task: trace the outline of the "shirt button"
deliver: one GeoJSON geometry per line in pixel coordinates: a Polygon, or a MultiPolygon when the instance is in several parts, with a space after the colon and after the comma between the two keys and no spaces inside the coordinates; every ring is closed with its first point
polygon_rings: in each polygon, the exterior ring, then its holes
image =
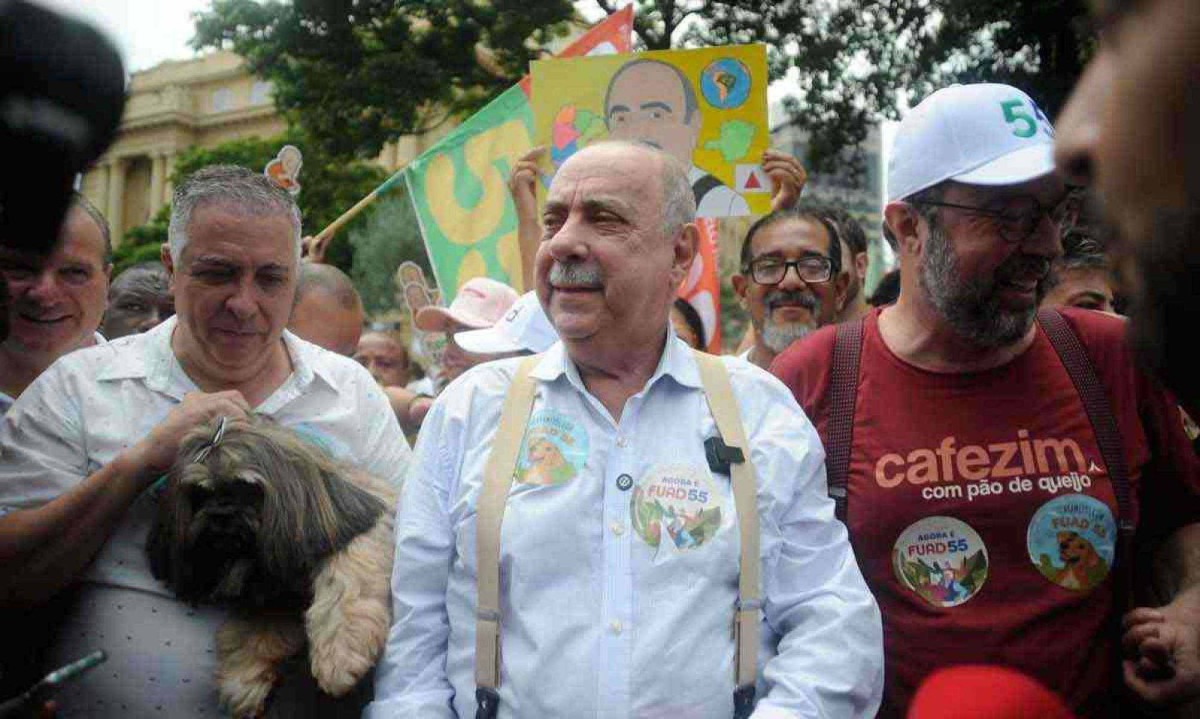
{"type": "Polygon", "coordinates": [[[618,447],[623,448],[628,445],[628,440],[623,436],[618,436],[616,443],[618,447]]]}
{"type": "Polygon", "coordinates": [[[624,528],[622,524],[614,521],[610,526],[612,533],[617,536],[621,536],[624,532],[624,528]]]}
{"type": "Polygon", "coordinates": [[[614,635],[620,635],[623,629],[622,624],[619,620],[612,620],[609,625],[610,632],[614,635]]]}
{"type": "Polygon", "coordinates": [[[616,485],[620,491],[627,491],[632,487],[633,481],[631,476],[627,474],[620,474],[616,481],[616,485]]]}

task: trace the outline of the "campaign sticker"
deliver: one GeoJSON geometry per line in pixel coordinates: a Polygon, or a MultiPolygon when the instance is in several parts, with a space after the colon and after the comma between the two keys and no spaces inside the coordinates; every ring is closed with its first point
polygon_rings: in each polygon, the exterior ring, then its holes
{"type": "Polygon", "coordinates": [[[546,486],[555,486],[565,484],[582,472],[588,455],[588,436],[584,427],[570,418],[553,410],[539,410],[533,414],[527,427],[518,460],[515,477],[519,483],[546,486]]]}
{"type": "Polygon", "coordinates": [[[654,466],[642,479],[634,489],[631,499],[631,524],[634,530],[649,546],[657,548],[665,542],[678,551],[700,547],[718,532],[722,523],[722,498],[706,468],[692,465],[674,464],[654,466]]]}
{"type": "Polygon", "coordinates": [[[913,523],[902,532],[895,543],[893,553],[893,567],[898,581],[930,604],[937,607],[954,607],[967,602],[980,591],[987,578],[989,565],[987,549],[977,532],[961,520],[946,516],[930,516],[913,523]]]}
{"type": "Polygon", "coordinates": [[[1035,514],[1028,527],[1027,542],[1030,558],[1040,573],[1055,584],[1073,591],[1088,592],[1101,583],[1109,573],[1114,558],[1117,532],[1114,517],[1108,506],[1096,498],[1081,494],[1071,494],[1057,497],[1042,505],[1035,514]]]}

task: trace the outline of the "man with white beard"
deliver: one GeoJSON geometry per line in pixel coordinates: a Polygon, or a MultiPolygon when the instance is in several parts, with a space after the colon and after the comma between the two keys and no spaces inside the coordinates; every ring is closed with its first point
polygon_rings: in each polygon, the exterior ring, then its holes
{"type": "Polygon", "coordinates": [[[741,251],[741,273],[732,277],[733,287],[750,316],[755,333],[755,343],[742,357],[765,370],[780,352],[817,328],[835,322],[846,295],[848,276],[841,272],[841,248],[836,226],[817,211],[801,207],[774,211],[755,222],[748,231],[741,251]]]}

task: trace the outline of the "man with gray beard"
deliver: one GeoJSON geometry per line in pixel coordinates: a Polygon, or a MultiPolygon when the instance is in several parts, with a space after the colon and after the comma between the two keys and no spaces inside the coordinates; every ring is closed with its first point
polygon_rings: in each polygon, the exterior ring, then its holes
{"type": "Polygon", "coordinates": [[[754,345],[741,356],[765,370],[779,353],[817,328],[835,321],[845,297],[849,276],[841,272],[841,250],[837,227],[827,216],[817,210],[801,207],[774,211],[755,222],[748,231],[741,250],[741,272],[732,277],[733,287],[744,309],[749,313],[755,334],[754,345]]]}
{"type": "Polygon", "coordinates": [[[1037,312],[1051,264],[1062,252],[1058,225],[1066,189],[1053,164],[1053,128],[1030,96],[1008,85],[976,84],[940,89],[914,108],[898,128],[889,169],[884,231],[900,258],[901,291],[896,304],[870,311],[862,320],[819,331],[781,354],[771,366],[811,417],[825,443],[830,490],[884,617],[887,679],[880,717],[903,717],[919,684],[932,673],[949,665],[1000,663],[1029,675],[1059,694],[1078,717],[1133,715],[1122,703],[1121,620],[1125,619],[1125,647],[1142,653],[1124,665],[1124,682],[1145,700],[1167,705],[1200,693],[1200,664],[1196,660],[1200,590],[1180,591],[1160,610],[1136,609],[1131,587],[1188,587],[1200,508],[1200,474],[1174,401],[1135,366],[1124,346],[1125,323],[1118,317],[1074,308],[1037,312]],[[1139,553],[1164,547],[1163,561],[1133,579],[1134,539],[1139,553]]]}

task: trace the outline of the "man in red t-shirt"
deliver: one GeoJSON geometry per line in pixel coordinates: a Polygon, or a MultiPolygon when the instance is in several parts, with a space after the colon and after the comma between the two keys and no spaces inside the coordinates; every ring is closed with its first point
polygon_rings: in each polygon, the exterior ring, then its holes
{"type": "MultiPolygon", "coordinates": [[[[857,558],[884,614],[887,682],[881,716],[902,716],[921,680],[938,668],[960,664],[1001,664],[1020,670],[1055,690],[1081,716],[1113,716],[1119,712],[1119,612],[1129,609],[1117,595],[1131,579],[1119,526],[1137,527],[1138,546],[1189,536],[1200,519],[1200,474],[1173,401],[1132,365],[1124,345],[1123,319],[1083,310],[1064,310],[1066,335],[1077,339],[1097,378],[1119,436],[1105,455],[1084,401],[1065,365],[1067,356],[1034,319],[1049,264],[1061,253],[1055,217],[1066,190],[1050,159],[1053,130],[1031,98],[1013,87],[987,84],[950,87],[933,94],[912,111],[898,129],[890,165],[885,230],[900,255],[902,292],[897,304],[866,315],[847,423],[852,429],[846,475],[846,519],[857,558]],[[1130,501],[1122,506],[1106,455],[1125,465],[1130,501]]],[[[1200,591],[1186,589],[1194,578],[1184,550],[1174,556],[1174,598],[1160,610],[1127,615],[1128,640],[1144,653],[1126,664],[1146,680],[1134,688],[1174,681],[1178,690],[1166,696],[1142,691],[1149,699],[1177,701],[1200,688],[1190,677],[1200,626],[1200,591]]],[[[770,367],[792,390],[820,432],[836,474],[831,385],[836,328],[826,328],[785,350],[770,367]]]]}

